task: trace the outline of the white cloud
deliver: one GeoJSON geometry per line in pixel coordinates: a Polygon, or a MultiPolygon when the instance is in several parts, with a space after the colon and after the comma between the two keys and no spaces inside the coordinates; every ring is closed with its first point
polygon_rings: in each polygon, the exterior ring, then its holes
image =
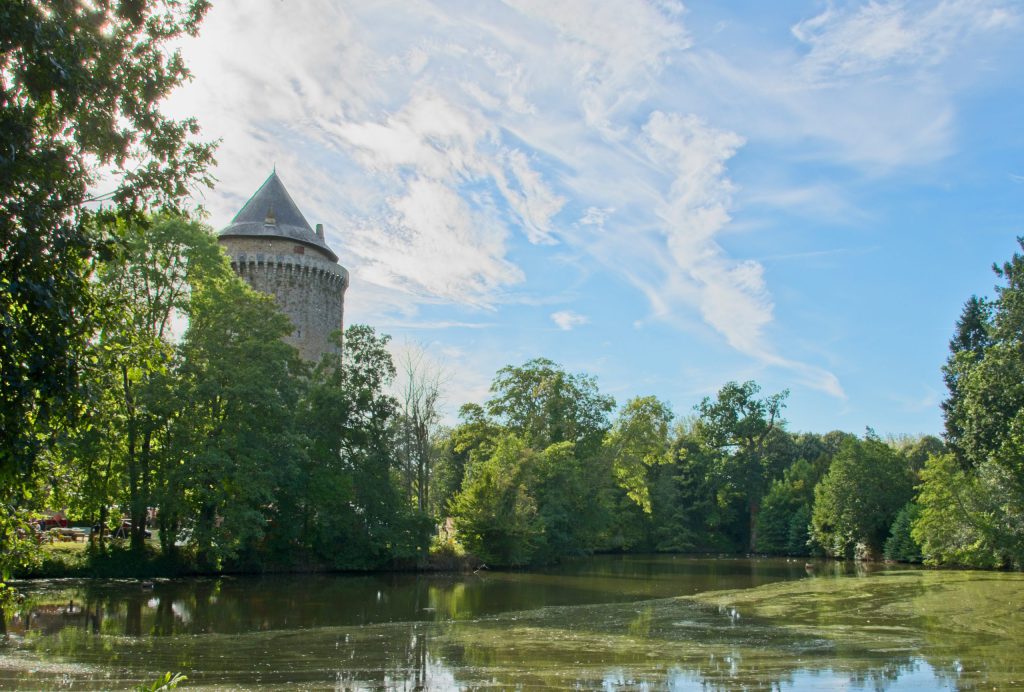
{"type": "Polygon", "coordinates": [[[863,222],[869,215],[863,210],[858,208],[848,199],[848,195],[836,184],[824,182],[808,184],[791,183],[787,185],[778,181],[758,181],[758,187],[743,196],[742,202],[751,206],[755,205],[782,210],[809,218],[827,220],[833,223],[842,223],[863,222]]]}
{"type": "Polygon", "coordinates": [[[378,323],[376,326],[381,329],[388,329],[397,328],[405,330],[430,330],[453,329],[487,329],[496,326],[496,323],[490,322],[471,322],[448,320],[438,320],[428,321],[394,321],[378,323]]]}
{"type": "Polygon", "coordinates": [[[455,190],[435,180],[415,178],[397,196],[387,199],[389,212],[350,236],[353,248],[368,258],[365,268],[367,279],[386,286],[407,287],[411,293],[448,301],[487,305],[491,303],[493,291],[505,284],[522,281],[522,271],[503,258],[507,232],[503,223],[482,204],[477,210],[455,190]]]}
{"type": "Polygon", "coordinates": [[[550,317],[561,330],[570,331],[574,328],[588,323],[589,319],[584,315],[568,310],[563,310],[551,314],[550,317]]]}
{"type": "Polygon", "coordinates": [[[608,208],[588,207],[578,223],[585,225],[603,227],[604,223],[615,210],[614,208],[608,208]]]}
{"type": "MultiPolygon", "coordinates": [[[[1018,8],[1002,0],[871,0],[865,3],[845,3],[797,24],[792,29],[794,37],[809,50],[794,64],[788,87],[779,91],[807,133],[835,143],[841,156],[858,165],[892,167],[933,162],[945,157],[953,150],[956,131],[953,91],[957,88],[955,55],[965,58],[969,49],[1019,24],[1018,8]]],[[[977,79],[977,71],[967,68],[967,85],[977,79]]]]}
{"type": "Polygon", "coordinates": [[[762,360],[767,364],[783,368],[796,375],[796,384],[823,392],[841,400],[846,400],[847,396],[838,378],[832,373],[824,368],[795,361],[776,355],[770,355],[762,360]]]}
{"type": "Polygon", "coordinates": [[[957,95],[966,89],[976,89],[980,80],[1000,73],[990,46],[1000,41],[1011,41],[1022,20],[1019,4],[1005,0],[900,0],[828,3],[827,9],[793,25],[788,43],[766,33],[742,34],[742,42],[717,44],[711,36],[677,62],[674,103],[684,103],[719,126],[741,132],[747,139],[774,147],[782,167],[810,162],[848,167],[871,176],[888,175],[898,168],[931,164],[948,156],[958,147],[957,95]]]}
{"type": "Polygon", "coordinates": [[[691,40],[679,19],[683,12],[681,3],[665,3],[661,8],[635,0],[617,3],[594,3],[587,0],[515,0],[511,4],[541,27],[552,33],[548,68],[551,73],[568,80],[556,86],[569,91],[573,106],[579,109],[587,126],[612,137],[624,130],[616,119],[647,98],[652,84],[666,65],[670,53],[688,48],[691,40]]]}
{"type": "Polygon", "coordinates": [[[827,80],[873,73],[884,76],[894,67],[929,67],[942,62],[967,39],[977,34],[1008,28],[1017,22],[1017,15],[1006,2],[987,0],[943,0],[939,2],[892,0],[885,2],[873,0],[865,4],[852,4],[842,11],[831,6],[821,14],[796,24],[793,28],[794,36],[811,48],[801,66],[809,78],[827,80]]]}
{"type": "Polygon", "coordinates": [[[535,243],[552,242],[551,233],[551,219],[563,206],[565,198],[557,194],[547,186],[538,172],[531,167],[525,154],[518,150],[513,149],[506,152],[505,161],[511,176],[497,174],[496,181],[505,198],[520,222],[530,241],[535,243]]]}
{"type": "MultiPolygon", "coordinates": [[[[625,101],[645,99],[651,76],[663,67],[665,51],[688,42],[680,23],[665,20],[682,10],[668,2],[660,9],[637,1],[621,8],[585,8],[578,3],[523,3],[452,13],[429,2],[408,2],[398,17],[383,4],[347,5],[319,0],[297,12],[276,4],[254,7],[237,1],[218,3],[209,14],[201,39],[185,47],[199,79],[181,94],[180,111],[198,115],[211,135],[222,137],[219,190],[207,200],[217,224],[225,223],[275,162],[293,193],[301,189],[304,209],[313,221],[327,219],[328,240],[339,247],[345,263],[380,295],[405,292],[412,301],[446,301],[492,307],[507,287],[523,282],[524,274],[506,255],[511,232],[521,232],[530,243],[557,243],[555,218],[568,200],[542,168],[560,162],[571,169],[581,163],[546,142],[551,122],[572,135],[559,143],[571,146],[588,137],[578,118],[606,124],[625,101]]],[[[588,171],[585,176],[603,178],[609,171],[588,171]]]]}
{"type": "Polygon", "coordinates": [[[670,268],[680,283],[665,282],[661,299],[673,305],[695,299],[705,321],[725,337],[731,346],[750,355],[761,356],[768,350],[763,341],[763,328],[771,321],[773,307],[763,277],[763,269],[757,262],[729,260],[714,239],[730,221],[729,213],[734,187],[725,174],[725,164],[745,141],[735,133],[714,129],[695,116],[680,116],[654,112],[644,126],[641,144],[648,156],[672,176],[668,189],[661,199],[657,212],[662,221],[668,249],[675,263],[670,268]]]}

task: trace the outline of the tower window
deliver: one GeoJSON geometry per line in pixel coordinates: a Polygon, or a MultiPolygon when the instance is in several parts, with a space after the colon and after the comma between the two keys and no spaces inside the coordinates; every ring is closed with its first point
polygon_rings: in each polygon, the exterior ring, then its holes
{"type": "Polygon", "coordinates": [[[304,246],[298,245],[294,246],[293,247],[293,253],[295,254],[304,255],[305,250],[304,246]]]}

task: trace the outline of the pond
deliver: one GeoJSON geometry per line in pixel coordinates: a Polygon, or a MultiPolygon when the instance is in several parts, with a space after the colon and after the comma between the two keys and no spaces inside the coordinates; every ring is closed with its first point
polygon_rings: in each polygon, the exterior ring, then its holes
{"type": "Polygon", "coordinates": [[[477,688],[734,689],[985,689],[1024,687],[1024,574],[942,571],[772,559],[697,558],[677,556],[596,556],[533,572],[482,571],[464,575],[403,574],[279,576],[147,581],[75,580],[21,583],[29,597],[22,611],[6,618],[8,641],[0,646],[0,689],[132,689],[171,670],[189,676],[182,688],[283,689],[477,688]]]}

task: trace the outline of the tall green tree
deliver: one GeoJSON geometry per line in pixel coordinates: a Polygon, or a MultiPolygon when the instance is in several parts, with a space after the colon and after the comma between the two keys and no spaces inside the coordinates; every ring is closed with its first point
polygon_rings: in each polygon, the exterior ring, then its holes
{"type": "MultiPolygon", "coordinates": [[[[964,431],[965,417],[968,413],[961,389],[963,380],[974,366],[981,360],[991,342],[990,332],[993,306],[983,298],[972,296],[965,304],[961,314],[955,326],[954,334],[949,343],[950,356],[943,368],[944,380],[950,395],[941,403],[945,421],[945,436],[948,443],[959,452],[964,431]]],[[[962,453],[960,458],[965,459],[962,453]]]]}
{"type": "MultiPolygon", "coordinates": [[[[451,504],[451,511],[456,520],[460,539],[469,551],[491,565],[514,566],[530,564],[545,547],[544,521],[540,514],[532,476],[536,473],[539,454],[529,446],[523,438],[510,431],[498,436],[493,454],[488,458],[472,466],[464,483],[463,489],[451,504]]],[[[565,452],[560,444],[556,454],[565,452]]]]}
{"type": "Polygon", "coordinates": [[[292,324],[276,307],[272,297],[253,291],[236,276],[214,277],[193,287],[188,328],[180,348],[179,416],[169,452],[178,459],[176,472],[167,474],[162,506],[190,530],[200,564],[208,568],[257,550],[274,518],[278,489],[308,447],[294,418],[301,398],[304,367],[296,350],[281,339],[292,331],[292,324]]]}
{"type": "Polygon", "coordinates": [[[447,506],[449,501],[461,487],[465,463],[465,456],[455,451],[454,428],[441,427],[433,443],[434,469],[431,475],[430,486],[430,514],[437,520],[442,520],[448,515],[447,506]]]}
{"type": "Polygon", "coordinates": [[[153,489],[170,425],[178,410],[173,400],[177,395],[173,366],[175,332],[190,314],[193,285],[235,281],[210,228],[179,216],[163,216],[126,225],[118,234],[123,238],[121,251],[100,265],[96,273],[96,292],[104,308],[100,331],[95,341],[96,367],[89,372],[98,374],[101,381],[95,385],[107,391],[103,407],[94,414],[93,425],[102,427],[105,435],[121,438],[106,445],[106,454],[120,458],[117,466],[123,469],[128,511],[132,523],[131,546],[137,553],[143,546],[148,506],[153,505],[153,489]]]}
{"type": "Polygon", "coordinates": [[[903,456],[870,433],[864,440],[849,440],[843,443],[824,478],[816,487],[811,525],[813,539],[831,556],[873,559],[879,556],[896,516],[913,495],[914,475],[903,456]]]}
{"type": "MultiPolygon", "coordinates": [[[[960,430],[959,435],[949,441],[953,450],[973,465],[989,462],[1000,465],[1015,474],[1021,471],[1021,446],[1018,434],[1024,423],[1024,257],[1015,252],[1011,260],[995,268],[996,274],[1005,284],[997,287],[997,297],[992,306],[992,318],[986,331],[987,339],[979,337],[969,350],[959,350],[952,353],[950,359],[957,372],[954,388],[948,401],[961,414],[954,419],[960,430]]],[[[1024,248],[1024,238],[1019,241],[1024,248]]]]}
{"type": "Polygon", "coordinates": [[[757,551],[770,554],[809,555],[814,549],[810,537],[810,528],[815,488],[830,468],[832,460],[846,440],[857,440],[854,435],[838,431],[833,431],[823,435],[814,433],[801,433],[792,436],[792,448],[787,454],[793,461],[785,469],[781,478],[776,478],[771,484],[764,498],[758,518],[757,551]]]}
{"type": "Polygon", "coordinates": [[[669,429],[673,416],[669,406],[652,396],[634,398],[627,402],[604,440],[604,444],[612,456],[612,467],[617,481],[631,499],[647,514],[651,514],[650,485],[649,473],[652,467],[671,462],[669,429]]]}
{"type": "MultiPolygon", "coordinates": [[[[929,458],[921,475],[921,484],[917,498],[918,510],[913,518],[910,533],[920,550],[925,562],[934,565],[945,564],[987,568],[1003,567],[1013,563],[1013,554],[1001,538],[1007,532],[1005,522],[1008,517],[1003,506],[1007,498],[1002,495],[997,471],[995,465],[985,464],[978,468],[965,468],[953,454],[942,454],[929,458]]],[[[1024,520],[1018,514],[1016,521],[1024,520]]]]}
{"type": "Polygon", "coordinates": [[[435,514],[440,518],[448,513],[449,504],[462,488],[467,467],[477,463],[481,463],[494,453],[497,439],[501,433],[501,427],[494,421],[488,417],[482,406],[474,403],[462,404],[459,410],[460,423],[451,430],[438,441],[438,467],[433,479],[435,488],[432,495],[435,505],[435,514]]]}
{"type": "MultiPolygon", "coordinates": [[[[920,499],[921,511],[915,522],[914,535],[922,542],[927,560],[982,564],[1024,565],[1024,256],[1015,252],[1010,260],[993,268],[1002,285],[996,286],[996,298],[990,301],[973,298],[966,304],[950,344],[951,354],[944,370],[950,394],[943,406],[947,430],[946,441],[962,470],[956,473],[942,455],[934,456],[925,470],[920,499]],[[958,500],[954,510],[948,512],[941,502],[950,499],[958,500]],[[969,497],[963,494],[964,487],[972,490],[969,497]]],[[[1024,249],[1024,237],[1017,242],[1024,249]]]]}
{"type": "Polygon", "coordinates": [[[784,470],[782,478],[773,481],[763,501],[761,511],[758,518],[757,551],[763,553],[787,555],[807,555],[809,551],[808,540],[815,487],[822,478],[816,465],[803,459],[799,459],[784,470]]]}
{"type": "Polygon", "coordinates": [[[594,379],[585,375],[571,375],[549,360],[538,358],[518,367],[509,366],[499,370],[491,387],[492,396],[483,407],[471,406],[462,408],[464,423],[453,431],[454,451],[467,455],[461,491],[448,503],[466,547],[501,564],[547,563],[561,556],[594,550],[610,532],[609,489],[615,487],[608,455],[602,444],[614,400],[600,393],[594,379]],[[503,516],[515,526],[507,533],[498,528],[503,516]]]}
{"type": "Polygon", "coordinates": [[[779,476],[789,459],[779,448],[789,442],[783,432],[784,422],[781,417],[788,391],[757,399],[760,388],[754,381],[741,383],[729,382],[718,393],[716,399],[706,398],[696,407],[699,413],[696,431],[704,444],[720,453],[722,477],[746,500],[749,522],[748,550],[754,550],[757,542],[757,521],[761,500],[772,479],[779,476]]]}
{"type": "Polygon", "coordinates": [[[506,427],[526,437],[534,448],[541,449],[558,442],[572,442],[578,444],[580,452],[587,453],[598,449],[609,426],[609,417],[614,405],[614,398],[601,394],[594,378],[584,374],[570,374],[548,359],[538,358],[519,366],[507,366],[499,370],[491,386],[492,396],[486,404],[487,413],[506,427]]]}
{"type": "Polygon", "coordinates": [[[423,515],[408,503],[402,492],[400,459],[395,452],[394,428],[401,409],[397,399],[387,393],[397,373],[387,345],[389,338],[364,325],[353,325],[345,331],[343,363],[338,363],[326,358],[315,371],[299,423],[312,444],[308,464],[303,470],[294,500],[287,502],[297,510],[287,525],[303,527],[296,539],[309,547],[317,559],[339,568],[378,568],[417,557],[429,539],[428,525],[423,515]]]}
{"type": "Polygon", "coordinates": [[[120,240],[105,259],[97,263],[91,288],[99,307],[98,328],[86,351],[90,365],[81,377],[80,411],[74,426],[62,431],[41,458],[44,476],[55,480],[45,506],[70,508],[80,517],[99,523],[101,541],[111,506],[119,523],[123,507],[132,519],[131,544],[136,553],[142,549],[148,508],[155,504],[154,490],[162,472],[169,433],[178,412],[175,345],[189,313],[192,286],[198,282],[233,277],[209,228],[180,216],[161,215],[154,218],[142,217],[130,221],[120,220],[111,234],[120,240]]]}
{"type": "Polygon", "coordinates": [[[742,530],[745,512],[742,500],[723,483],[718,469],[720,461],[718,452],[705,446],[695,431],[695,421],[687,420],[677,426],[672,445],[672,463],[651,467],[652,481],[650,489],[652,511],[650,524],[653,546],[656,550],[670,552],[735,552],[743,547],[744,536],[742,530]]]}
{"type": "Polygon", "coordinates": [[[18,553],[6,539],[22,517],[37,475],[35,465],[39,453],[78,412],[80,374],[88,365],[87,350],[97,312],[89,281],[95,258],[104,254],[107,240],[91,222],[90,202],[110,202],[123,214],[158,208],[178,209],[193,184],[211,182],[206,172],[213,159],[213,145],[195,142],[199,127],[193,119],[173,120],[159,111],[162,100],[189,77],[180,53],[168,47],[182,35],[194,35],[209,3],[205,0],[149,2],[134,0],[91,2],[83,0],[11,0],[0,4],[0,335],[0,477],[0,577],[9,572],[8,557],[18,553]],[[97,195],[91,191],[100,184],[106,186],[97,195]]]}
{"type": "Polygon", "coordinates": [[[920,506],[913,502],[908,502],[897,515],[890,530],[890,534],[884,545],[884,555],[887,560],[903,562],[918,563],[922,561],[921,544],[912,536],[913,526],[920,514],[920,506]]]}
{"type": "Polygon", "coordinates": [[[152,207],[177,208],[196,182],[210,182],[205,172],[212,159],[212,146],[193,141],[199,126],[191,119],[177,121],[162,114],[158,108],[167,95],[189,77],[179,53],[167,47],[180,36],[195,33],[208,4],[205,0],[150,2],[130,0],[108,2],[11,0],[0,4],[0,242],[0,438],[0,492],[5,508],[17,503],[22,489],[29,481],[38,448],[48,438],[50,419],[71,415],[84,351],[92,331],[95,306],[88,280],[94,259],[103,249],[106,239],[89,220],[88,202],[110,201],[125,214],[152,207]],[[107,185],[101,196],[93,196],[92,186],[107,185]]]}

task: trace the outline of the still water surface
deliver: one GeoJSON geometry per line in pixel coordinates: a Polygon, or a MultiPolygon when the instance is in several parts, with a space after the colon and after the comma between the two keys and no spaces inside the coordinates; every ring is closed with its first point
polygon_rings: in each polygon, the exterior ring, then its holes
{"type": "Polygon", "coordinates": [[[1024,689],[1024,574],[863,568],[821,561],[808,570],[803,561],[689,558],[668,556],[601,556],[571,561],[555,569],[537,572],[484,571],[474,575],[316,575],[146,581],[55,581],[22,583],[29,597],[23,610],[7,618],[8,642],[0,645],[0,689],[130,689],[169,670],[189,675],[183,688],[280,689],[476,688],[737,689],[1024,689]]]}

